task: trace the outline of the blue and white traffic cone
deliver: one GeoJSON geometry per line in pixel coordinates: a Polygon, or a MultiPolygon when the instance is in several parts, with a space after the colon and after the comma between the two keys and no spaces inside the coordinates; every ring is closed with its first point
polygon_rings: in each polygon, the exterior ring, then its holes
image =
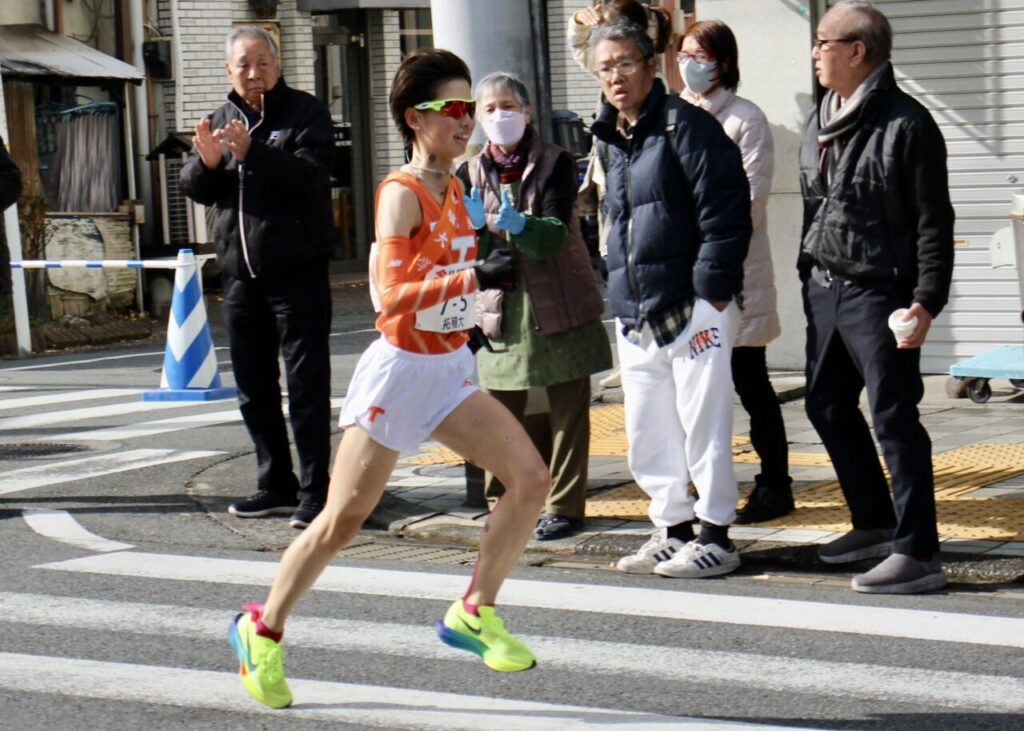
{"type": "Polygon", "coordinates": [[[236,388],[222,387],[202,293],[201,281],[192,249],[179,250],[167,332],[167,340],[160,389],[142,393],[142,401],[206,401],[231,398],[237,394],[236,388]]]}

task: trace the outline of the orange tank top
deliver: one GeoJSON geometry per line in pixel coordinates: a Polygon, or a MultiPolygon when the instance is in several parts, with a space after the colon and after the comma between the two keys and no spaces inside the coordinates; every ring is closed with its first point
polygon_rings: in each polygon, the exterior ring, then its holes
{"type": "Polygon", "coordinates": [[[376,192],[376,203],[384,186],[394,182],[403,185],[416,193],[422,216],[422,224],[412,238],[392,237],[378,240],[376,279],[381,308],[376,327],[392,345],[407,351],[425,354],[444,354],[465,346],[468,339],[467,331],[474,325],[473,297],[477,289],[477,281],[472,268],[477,252],[476,234],[466,210],[458,181],[452,176],[442,206],[415,176],[402,172],[393,172],[381,183],[376,192]]]}

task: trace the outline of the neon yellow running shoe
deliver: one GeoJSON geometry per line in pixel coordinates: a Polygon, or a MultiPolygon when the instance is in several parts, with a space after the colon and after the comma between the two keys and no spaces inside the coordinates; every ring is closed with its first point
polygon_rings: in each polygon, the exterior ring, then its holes
{"type": "Polygon", "coordinates": [[[236,615],[229,628],[229,640],[240,662],[240,675],[243,686],[252,697],[261,703],[275,709],[286,708],[292,704],[293,697],[284,676],[283,659],[283,650],[280,643],[269,638],[257,635],[255,629],[261,605],[246,604],[243,612],[236,615]]]}
{"type": "Polygon", "coordinates": [[[502,672],[513,672],[531,669],[536,663],[536,658],[526,645],[506,631],[503,621],[490,606],[479,606],[479,617],[466,611],[461,599],[455,601],[449,608],[443,621],[437,623],[438,637],[447,645],[472,652],[480,656],[489,668],[502,672]]]}

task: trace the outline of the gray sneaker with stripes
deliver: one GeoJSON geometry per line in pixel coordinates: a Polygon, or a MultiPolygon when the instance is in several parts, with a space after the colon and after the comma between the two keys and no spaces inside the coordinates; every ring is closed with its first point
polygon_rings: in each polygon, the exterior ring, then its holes
{"type": "Polygon", "coordinates": [[[740,565],[739,551],[732,545],[727,549],[713,543],[701,544],[695,540],[688,543],[671,558],[656,565],[653,572],[659,575],[672,578],[703,578],[725,574],[736,570],[740,565]]]}
{"type": "Polygon", "coordinates": [[[651,574],[659,564],[670,559],[687,544],[675,538],[667,538],[665,529],[659,529],[639,549],[636,553],[622,557],[616,564],[616,568],[620,571],[635,574],[651,574]]]}

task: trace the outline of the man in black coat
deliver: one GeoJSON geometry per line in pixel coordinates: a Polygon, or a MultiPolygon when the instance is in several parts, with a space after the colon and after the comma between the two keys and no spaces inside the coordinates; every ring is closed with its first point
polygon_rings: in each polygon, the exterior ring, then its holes
{"type": "Polygon", "coordinates": [[[10,265],[10,253],[7,245],[5,228],[2,214],[7,208],[15,203],[21,194],[22,189],[21,174],[17,166],[7,151],[2,139],[0,139],[0,294],[5,300],[0,310],[9,307],[6,299],[12,293],[12,281],[10,265]]]}
{"type": "Polygon", "coordinates": [[[930,438],[920,421],[917,405],[923,395],[919,353],[933,320],[947,302],[952,277],[954,212],[949,200],[945,143],[928,110],[897,87],[891,64],[892,28],[883,14],[863,0],[843,0],[822,17],[812,55],[818,80],[828,91],[807,124],[800,151],[801,188],[804,200],[804,230],[799,262],[807,321],[807,411],[831,458],[852,518],[853,530],[818,550],[821,560],[836,564],[888,556],[877,567],[852,579],[854,590],[871,593],[915,593],[940,589],[947,582],[939,561],[930,438]],[[858,400],[866,386],[876,435],[891,476],[892,498],[858,400]],[[896,310],[910,333],[893,335],[888,319],[896,310]]]}
{"type": "Polygon", "coordinates": [[[267,32],[249,25],[230,31],[226,46],[226,69],[233,88],[226,104],[195,126],[195,151],[181,172],[182,185],[187,195],[201,204],[217,206],[216,242],[224,289],[223,307],[242,416],[256,447],[258,466],[257,494],[232,504],[228,512],[243,518],[290,513],[292,526],[304,529],[323,508],[329,479],[330,439],[330,367],[328,343],[331,314],[328,262],[333,243],[329,177],[334,158],[333,129],[328,109],[311,95],[288,87],[282,79],[277,46],[267,32]],[[293,470],[281,400],[279,354],[284,360],[289,402],[289,413],[300,468],[298,480],[293,470]]]}
{"type": "Polygon", "coordinates": [[[591,35],[596,69],[607,102],[593,127],[599,156],[607,161],[605,207],[608,230],[608,292],[615,328],[625,406],[630,468],[639,486],[652,498],[648,514],[658,530],[636,553],[619,559],[618,570],[683,578],[701,578],[734,571],[741,561],[728,535],[738,497],[731,450],[732,414],[731,346],[740,321],[736,299],[742,289],[743,265],[751,234],[750,193],[739,150],[712,115],[668,93],[655,75],[654,46],[643,28],[621,19],[603,24],[591,35]],[[688,493],[691,478],[697,489],[697,501],[688,493]],[[700,535],[695,535],[694,522],[700,520],[700,535]]]}

